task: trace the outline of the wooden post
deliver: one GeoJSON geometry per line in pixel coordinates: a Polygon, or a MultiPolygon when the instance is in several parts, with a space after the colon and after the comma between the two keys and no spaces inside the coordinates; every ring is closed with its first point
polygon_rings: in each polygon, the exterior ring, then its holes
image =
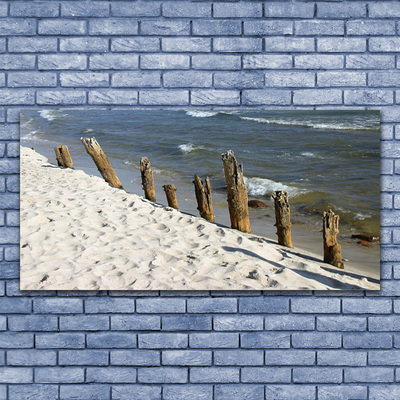
{"type": "Polygon", "coordinates": [[[151,201],[156,202],[154,182],[153,176],[153,172],[150,165],[149,159],[146,157],[141,157],[140,160],[140,168],[142,180],[142,184],[145,194],[145,198],[151,201]]]}
{"type": "Polygon", "coordinates": [[[168,203],[168,206],[173,208],[178,209],[178,205],[176,197],[176,192],[177,188],[172,184],[168,185],[164,185],[163,187],[166,194],[167,199],[168,203]]]}
{"type": "Polygon", "coordinates": [[[324,251],[324,262],[335,266],[339,268],[344,268],[344,264],[342,258],[341,247],[337,241],[337,235],[339,232],[339,215],[335,215],[335,213],[331,210],[323,213],[323,229],[324,251]]]}
{"type": "Polygon", "coordinates": [[[112,185],[118,188],[124,189],[107,157],[103,151],[95,138],[80,138],[87,152],[93,159],[99,171],[105,180],[112,185]]]}
{"type": "Polygon", "coordinates": [[[198,209],[201,217],[211,222],[215,222],[215,217],[213,213],[212,201],[211,194],[211,188],[210,181],[208,177],[205,178],[205,188],[201,179],[198,175],[194,175],[194,181],[193,181],[195,188],[195,192],[198,205],[198,209]]]}
{"type": "Polygon", "coordinates": [[[74,168],[73,163],[68,147],[65,145],[60,145],[56,147],[55,148],[56,157],[58,165],[58,166],[66,168],[74,168]]]}
{"type": "Polygon", "coordinates": [[[226,153],[222,154],[222,159],[224,166],[225,177],[227,185],[229,211],[231,223],[231,227],[240,231],[249,233],[251,232],[250,225],[248,205],[248,197],[246,185],[244,183],[242,165],[239,165],[232,150],[228,150],[226,153]]]}
{"type": "Polygon", "coordinates": [[[284,191],[275,191],[273,195],[274,202],[275,206],[275,211],[276,221],[275,225],[277,228],[278,243],[281,245],[292,248],[291,230],[290,211],[290,207],[288,197],[288,193],[284,191]]]}

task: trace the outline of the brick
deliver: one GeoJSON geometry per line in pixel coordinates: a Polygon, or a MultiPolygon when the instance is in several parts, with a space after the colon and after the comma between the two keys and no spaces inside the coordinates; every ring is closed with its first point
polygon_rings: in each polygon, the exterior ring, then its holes
{"type": "MultiPolygon", "coordinates": [[[[326,105],[337,105],[342,104],[342,93],[340,90],[328,89],[310,89],[306,90],[298,90],[294,92],[293,99],[293,103],[296,105],[315,105],[319,104],[326,105]]],[[[337,304],[329,308],[326,312],[331,313],[340,311],[328,311],[333,309],[337,309],[337,304]]],[[[338,300],[336,299],[320,299],[324,301],[321,302],[322,305],[326,300],[338,300]]],[[[316,304],[312,306],[318,308],[318,301],[316,304]]],[[[297,299],[300,300],[310,300],[308,299],[297,299]]],[[[314,302],[310,302],[311,305],[314,302]]],[[[321,310],[320,312],[325,312],[321,310]]],[[[329,302],[326,303],[329,304],[329,302]]]]}
{"type": "Polygon", "coordinates": [[[295,31],[296,35],[305,36],[314,36],[318,35],[335,36],[340,36],[344,35],[344,21],[332,21],[310,20],[304,21],[295,21],[295,31]]]}
{"type": "Polygon", "coordinates": [[[400,5],[396,2],[390,1],[392,2],[387,2],[371,3],[369,6],[369,17],[372,18],[389,18],[400,17],[400,5]]]}
{"type": "Polygon", "coordinates": [[[56,20],[40,20],[38,23],[38,33],[41,35],[82,35],[86,33],[86,25],[84,21],[72,20],[66,19],[62,20],[61,18],[56,20]]]}
{"type": "Polygon", "coordinates": [[[292,347],[297,348],[341,348],[341,334],[336,333],[314,332],[309,332],[305,333],[301,332],[302,333],[292,333],[292,347]]]}
{"type": "Polygon", "coordinates": [[[199,331],[212,329],[212,317],[210,316],[186,315],[182,316],[162,316],[162,329],[165,331],[189,331],[194,330],[199,331]]]}
{"type": "Polygon", "coordinates": [[[213,394],[213,390],[212,386],[206,385],[189,385],[187,384],[183,386],[181,385],[165,385],[163,388],[163,400],[186,400],[188,399],[205,400],[212,398],[213,394]]]}
{"type": "Polygon", "coordinates": [[[5,261],[19,261],[20,257],[19,256],[19,247],[7,247],[4,252],[4,257],[5,261]]]}
{"type": "Polygon", "coordinates": [[[108,73],[84,72],[80,72],[76,73],[74,72],[66,73],[62,72],[60,75],[60,83],[62,87],[107,87],[109,84],[109,77],[108,73]]]}
{"type": "Polygon", "coordinates": [[[270,89],[272,90],[261,89],[259,90],[255,89],[253,90],[244,90],[242,94],[242,104],[245,105],[289,105],[291,101],[291,95],[290,91],[286,90],[282,90],[270,89]]]}
{"type": "Polygon", "coordinates": [[[235,333],[221,333],[212,332],[208,333],[194,333],[189,335],[189,346],[192,348],[237,348],[239,345],[239,334],[235,333]]]}
{"type": "Polygon", "coordinates": [[[52,90],[53,91],[42,91],[37,93],[37,104],[42,105],[65,105],[86,104],[86,95],[85,91],[65,90],[56,91],[52,90]]]}
{"type": "Polygon", "coordinates": [[[262,38],[213,38],[213,51],[216,52],[262,52],[262,38]]]}
{"type": "Polygon", "coordinates": [[[292,68],[292,57],[289,55],[243,55],[243,68],[246,69],[288,69],[292,68]]]}
{"type": "Polygon", "coordinates": [[[382,299],[343,299],[342,304],[343,313],[366,314],[387,314],[391,313],[392,307],[392,303],[390,300],[382,299]]]}
{"type": "Polygon", "coordinates": [[[400,365],[400,351],[391,349],[392,350],[373,350],[368,352],[368,364],[371,365],[393,365],[397,366],[400,365]]]}
{"type": "Polygon", "coordinates": [[[135,310],[135,299],[117,298],[93,298],[85,300],[85,313],[95,313],[97,314],[102,313],[133,313],[135,310]]]}
{"type": "Polygon", "coordinates": [[[90,69],[97,70],[109,69],[111,70],[134,69],[138,69],[138,56],[134,54],[125,55],[123,54],[98,54],[89,56],[89,61],[90,69]]]}
{"type": "MultiPolygon", "coordinates": [[[[19,278],[19,263],[5,263],[7,264],[3,264],[0,273],[0,277],[3,279],[8,279],[19,278]]],[[[14,244],[18,242],[18,237],[19,235],[18,230],[14,229],[16,228],[7,228],[7,232],[8,232],[12,229],[13,229],[14,235],[14,244]]],[[[8,235],[6,235],[2,237],[8,237],[8,235]]],[[[0,230],[0,237],[2,232],[0,230]]]]}
{"type": "Polygon", "coordinates": [[[41,2],[28,3],[26,2],[12,2],[10,5],[10,16],[15,17],[55,17],[59,16],[59,7],[57,3],[41,2]]]}
{"type": "Polygon", "coordinates": [[[0,6],[0,17],[6,17],[8,12],[8,4],[6,3],[1,3],[0,6]]]}
{"type": "Polygon", "coordinates": [[[199,366],[203,365],[206,366],[212,364],[212,351],[190,350],[168,350],[162,352],[162,365],[170,365],[195,366],[199,366]]]}
{"type": "Polygon", "coordinates": [[[265,86],[268,87],[315,87],[315,74],[307,72],[282,72],[268,71],[265,75],[265,86]]]}
{"type": "Polygon", "coordinates": [[[87,399],[106,400],[110,398],[110,386],[106,385],[96,384],[89,385],[60,385],[60,400],[67,400],[75,398],[87,399]]]}
{"type": "Polygon", "coordinates": [[[83,313],[83,303],[81,299],[54,298],[38,298],[33,300],[33,309],[35,314],[58,314],[79,313],[83,313]]]}
{"type": "Polygon", "coordinates": [[[231,20],[195,20],[192,22],[193,30],[193,35],[201,36],[205,35],[206,36],[230,36],[241,35],[242,31],[242,26],[241,21],[231,20]]]}
{"type": "Polygon", "coordinates": [[[317,83],[319,87],[337,87],[341,86],[345,87],[352,86],[366,86],[366,72],[350,72],[342,71],[338,72],[334,71],[329,71],[325,72],[317,72],[317,83]]]}
{"type": "Polygon", "coordinates": [[[397,386],[389,385],[391,386],[376,385],[378,386],[371,385],[371,386],[369,390],[369,399],[372,400],[381,400],[394,399],[400,396],[400,386],[396,385],[397,386]]]}
{"type": "Polygon", "coordinates": [[[368,80],[369,86],[374,87],[391,87],[398,86],[400,83],[400,72],[398,71],[373,71],[375,72],[370,72],[368,75],[368,80]]]}
{"type": "Polygon", "coordinates": [[[393,92],[390,90],[374,90],[367,89],[363,90],[344,90],[344,100],[345,104],[352,105],[388,105],[393,104],[393,92]]]}
{"type": "Polygon", "coordinates": [[[138,35],[138,21],[131,19],[114,19],[110,18],[108,19],[95,19],[89,21],[89,35],[112,35],[114,36],[119,35],[138,35]]]}
{"type": "Polygon", "coordinates": [[[369,50],[372,52],[397,52],[400,46],[400,38],[387,37],[383,38],[375,37],[369,39],[369,50]]]}
{"type": "Polygon", "coordinates": [[[264,386],[260,385],[249,385],[243,384],[239,386],[237,385],[215,385],[215,400],[224,400],[222,399],[239,400],[249,399],[256,400],[264,400],[264,386]]]}
{"type": "Polygon", "coordinates": [[[11,349],[15,348],[19,349],[24,348],[32,348],[34,343],[34,338],[32,333],[17,333],[1,332],[0,337],[1,347],[4,349],[11,349]]]}
{"type": "Polygon", "coordinates": [[[31,311],[32,303],[30,299],[26,298],[1,298],[0,301],[0,313],[5,314],[29,314],[31,311]]]}
{"type": "Polygon", "coordinates": [[[393,56],[387,55],[376,55],[370,54],[366,55],[346,55],[346,69],[376,69],[380,70],[389,69],[393,69],[395,65],[395,61],[393,56]]]}
{"type": "Polygon", "coordinates": [[[240,96],[238,92],[231,91],[225,90],[191,90],[191,104],[194,105],[239,105],[240,101],[240,96]]]}
{"type": "MultiPolygon", "coordinates": [[[[17,211],[8,211],[6,215],[6,220],[7,226],[19,226],[20,218],[19,212],[17,211]]],[[[15,153],[10,153],[12,154],[7,154],[9,158],[10,157],[18,157],[18,154],[15,155],[15,153]]],[[[12,152],[12,148],[11,150],[8,150],[8,152],[12,152]]],[[[8,146],[9,147],[11,143],[9,143],[8,146]]]]}
{"type": "Polygon", "coordinates": [[[315,351],[303,350],[265,350],[265,364],[268,365],[278,365],[276,366],[286,365],[290,366],[295,365],[314,365],[316,361],[316,355],[315,351]]]}
{"type": "Polygon", "coordinates": [[[182,52],[182,49],[185,49],[185,52],[211,52],[211,39],[207,38],[162,38],[162,43],[161,47],[163,52],[182,52]]]}
{"type": "Polygon", "coordinates": [[[317,318],[317,329],[320,331],[365,331],[367,327],[367,322],[365,317],[338,316],[321,316],[317,318]]]}
{"type": "Polygon", "coordinates": [[[185,18],[204,18],[211,17],[211,3],[191,3],[176,1],[174,2],[167,2],[162,5],[162,13],[164,17],[185,18]]]}
{"type": "Polygon", "coordinates": [[[167,20],[161,20],[155,21],[145,20],[141,22],[141,27],[140,34],[143,35],[171,36],[174,35],[190,35],[190,22],[182,20],[171,21],[167,20]]]}
{"type": "Polygon", "coordinates": [[[142,69],[189,69],[189,56],[185,55],[178,55],[156,54],[154,55],[141,55],[140,60],[140,65],[142,69]]]}
{"type": "MultiPolygon", "coordinates": [[[[16,160],[7,159],[4,159],[0,160],[0,169],[1,173],[15,173],[19,172],[19,167],[16,162],[16,160]]],[[[17,208],[16,205],[17,199],[18,201],[18,196],[17,196],[13,194],[4,194],[0,200],[0,204],[5,208],[17,208]]]]}
{"type": "Polygon", "coordinates": [[[12,55],[7,54],[1,56],[0,63],[0,67],[4,70],[14,70],[14,69],[18,70],[22,69],[29,70],[34,68],[35,62],[35,55],[12,55]]]}
{"type": "Polygon", "coordinates": [[[214,364],[217,365],[231,366],[252,365],[264,365],[264,355],[263,351],[259,350],[215,350],[214,353],[214,364]]]}
{"type": "Polygon", "coordinates": [[[244,348],[290,348],[290,333],[280,333],[258,332],[256,333],[249,333],[241,334],[241,347],[244,348]]]}
{"type": "Polygon", "coordinates": [[[302,3],[295,4],[280,2],[269,2],[264,5],[264,16],[270,18],[314,18],[314,4],[310,3],[302,3]]]}
{"type": "MultiPolygon", "coordinates": [[[[8,176],[7,179],[7,191],[10,192],[19,193],[19,176],[8,176]]],[[[3,137],[3,139],[14,139],[12,132],[10,133],[12,134],[8,137],[3,137]]],[[[9,125],[10,128],[15,128],[15,126],[13,125],[11,126],[9,125]]]]}
{"type": "MultiPolygon", "coordinates": [[[[395,35],[395,21],[370,20],[366,20],[361,20],[346,21],[346,29],[347,35],[367,36],[371,35],[375,36],[382,35],[395,35]]],[[[371,14],[371,8],[369,8],[370,12],[371,14]]],[[[372,6],[372,4],[369,5],[372,6]]]]}
{"type": "Polygon", "coordinates": [[[28,350],[12,350],[7,352],[7,364],[11,366],[55,366],[57,356],[56,351],[50,350],[28,350]]]}
{"type": "Polygon", "coordinates": [[[90,331],[105,330],[109,330],[109,317],[105,316],[78,315],[72,316],[64,316],[60,317],[60,329],[68,331],[69,330],[85,330],[90,331]]]}
{"type": "Polygon", "coordinates": [[[25,316],[10,316],[8,319],[8,326],[10,331],[56,331],[58,327],[57,317],[47,316],[40,316],[29,315],[25,316]]]}
{"type": "Polygon", "coordinates": [[[239,383],[239,368],[218,367],[206,368],[194,367],[190,369],[190,382],[195,383],[239,383]]]}
{"type": "Polygon", "coordinates": [[[123,3],[125,2],[119,3],[111,4],[111,15],[117,17],[151,17],[160,16],[161,12],[160,8],[160,4],[155,2],[153,3],[123,3]]]}
{"type": "Polygon", "coordinates": [[[273,383],[291,383],[291,368],[280,368],[278,369],[274,368],[258,367],[244,367],[241,372],[241,381],[245,383],[266,383],[264,382],[273,383]]]}
{"type": "Polygon", "coordinates": [[[214,330],[219,331],[233,331],[237,330],[246,331],[255,331],[263,329],[263,316],[214,316],[214,330]]]}
{"type": "Polygon", "coordinates": [[[161,325],[160,318],[159,316],[130,315],[111,316],[111,329],[116,330],[132,330],[136,331],[145,330],[159,330],[161,325]]]}
{"type": "Polygon", "coordinates": [[[317,52],[336,53],[349,53],[347,52],[356,53],[362,53],[366,51],[366,39],[362,38],[317,38],[317,52]]]}
{"type": "Polygon", "coordinates": [[[367,333],[355,333],[353,334],[349,333],[343,335],[343,347],[346,348],[364,349],[385,348],[392,348],[392,338],[390,334],[384,333],[367,333]]]}
{"type": "Polygon", "coordinates": [[[23,18],[19,19],[14,17],[12,20],[12,24],[10,24],[10,20],[4,19],[0,20],[0,36],[5,36],[26,35],[34,35],[36,32],[36,19],[27,19],[23,18]]]}
{"type": "Polygon", "coordinates": [[[244,21],[244,35],[256,35],[258,36],[269,35],[277,36],[275,35],[293,35],[293,23],[290,21],[268,20],[264,20],[262,21],[244,21]]]}
{"type": "Polygon", "coordinates": [[[240,56],[236,55],[220,55],[214,54],[210,55],[204,54],[206,55],[192,55],[192,69],[211,70],[239,70],[241,67],[241,60],[240,56]]]}
{"type": "Polygon", "coordinates": [[[27,368],[23,367],[19,368],[12,368],[4,367],[0,369],[0,383],[5,383],[9,384],[16,383],[29,383],[33,381],[33,368],[27,368]]]}
{"type": "Polygon", "coordinates": [[[101,332],[99,333],[91,333],[87,335],[87,347],[90,348],[135,348],[137,339],[136,338],[137,335],[132,333],[112,332],[101,332]]]}
{"type": "Polygon", "coordinates": [[[146,369],[140,368],[138,370],[138,382],[143,383],[186,383],[188,380],[188,372],[187,368],[164,367],[160,367],[156,368],[151,367],[146,369]]]}
{"type": "MultiPolygon", "coordinates": [[[[139,92],[139,104],[142,105],[189,105],[189,94],[187,90],[176,90],[172,92],[167,90],[163,91],[145,91],[143,90],[139,92]]],[[[178,308],[177,310],[170,312],[180,312],[178,308]]]]}
{"type": "Polygon", "coordinates": [[[109,367],[107,368],[87,368],[86,375],[86,382],[89,383],[136,383],[136,370],[131,368],[115,367],[109,367]]]}
{"type": "Polygon", "coordinates": [[[258,18],[262,17],[262,4],[258,3],[214,3],[213,14],[214,18],[238,18],[249,17],[258,18]]]}
{"type": "Polygon", "coordinates": [[[111,365],[139,366],[156,366],[160,365],[160,354],[158,351],[148,350],[114,350],[110,352],[110,359],[111,365]]]}
{"type": "Polygon", "coordinates": [[[340,300],[332,298],[315,298],[311,299],[303,298],[293,298],[291,304],[292,312],[297,313],[340,313],[340,300]]]}
{"type": "Polygon", "coordinates": [[[111,51],[116,52],[158,52],[160,49],[160,39],[151,37],[128,37],[126,38],[115,38],[111,39],[111,51]]]}
{"type": "Polygon", "coordinates": [[[317,18],[336,18],[341,19],[356,18],[367,17],[366,5],[357,3],[345,3],[338,6],[333,3],[317,3],[317,18]]]}
{"type": "Polygon", "coordinates": [[[58,70],[79,69],[81,70],[86,68],[87,62],[85,55],[69,54],[67,55],[58,54],[54,55],[38,55],[38,66],[39,70],[58,70]]]}
{"type": "Polygon", "coordinates": [[[358,383],[361,382],[371,383],[378,382],[394,382],[394,373],[392,368],[372,367],[364,367],[362,368],[346,368],[344,371],[344,381],[353,383],[354,382],[358,383]]]}
{"type": "MultiPolygon", "coordinates": [[[[189,71],[171,71],[163,73],[163,81],[164,87],[169,87],[176,88],[183,87],[187,88],[198,87],[212,87],[212,73],[208,72],[196,71],[191,70],[189,71]]],[[[160,86],[160,79],[158,74],[158,80],[154,87],[160,86]]]]}
{"type": "Polygon", "coordinates": [[[104,350],[60,350],[59,353],[59,365],[90,365],[99,366],[104,365],[102,366],[108,365],[108,352],[104,350]]]}
{"type": "Polygon", "coordinates": [[[340,55],[295,55],[295,67],[302,69],[338,69],[343,68],[344,62],[344,56],[340,55]]]}
{"type": "Polygon", "coordinates": [[[27,385],[9,385],[9,400],[28,399],[43,400],[47,400],[51,398],[58,398],[58,389],[57,385],[44,385],[31,384],[27,385]]]}
{"type": "Polygon", "coordinates": [[[192,298],[187,300],[187,306],[188,312],[193,313],[233,313],[237,311],[237,300],[234,298],[202,298],[194,299],[192,298]]]}
{"type": "Polygon", "coordinates": [[[9,52],[13,52],[20,53],[24,52],[33,53],[40,53],[53,52],[57,51],[57,38],[26,37],[11,37],[8,42],[8,46],[9,52]]]}
{"type": "MultiPolygon", "coordinates": [[[[266,398],[285,400],[292,400],[295,398],[300,398],[303,400],[314,400],[316,397],[316,390],[315,386],[306,385],[302,384],[303,385],[266,385],[266,398]]],[[[335,384],[335,388],[337,387],[335,384]]]]}
{"type": "Polygon", "coordinates": [[[265,319],[265,330],[292,330],[299,331],[310,330],[314,330],[315,326],[315,317],[302,316],[292,315],[279,315],[275,316],[267,316],[265,319]]]}
{"type": "Polygon", "coordinates": [[[35,368],[35,382],[40,383],[83,383],[85,379],[84,376],[84,368],[77,368],[71,367],[67,368],[54,367],[50,368],[35,368]]]}
{"type": "Polygon", "coordinates": [[[367,353],[365,352],[354,351],[338,350],[327,350],[325,351],[318,351],[317,356],[317,364],[324,366],[367,366],[367,353]]]}
{"type": "Polygon", "coordinates": [[[400,316],[385,316],[381,317],[369,317],[368,320],[368,326],[370,331],[399,331],[400,329],[400,316]]]}
{"type": "Polygon", "coordinates": [[[153,385],[150,386],[146,385],[140,385],[137,384],[133,385],[120,385],[112,387],[112,398],[120,400],[139,400],[143,399],[156,400],[161,400],[161,387],[153,385]]]}
{"type": "Polygon", "coordinates": [[[60,51],[67,52],[104,52],[108,51],[108,39],[102,38],[93,37],[91,38],[60,38],[60,51]]]}
{"type": "Polygon", "coordinates": [[[154,349],[182,348],[186,348],[188,344],[188,334],[172,333],[150,333],[148,334],[139,334],[139,348],[154,349]]]}
{"type": "Polygon", "coordinates": [[[333,367],[331,368],[328,367],[324,368],[312,368],[308,367],[302,368],[303,367],[293,368],[293,382],[296,383],[342,383],[342,369],[333,367]]]}
{"type": "Polygon", "coordinates": [[[289,298],[280,297],[275,297],[271,298],[265,297],[257,297],[251,298],[239,298],[239,313],[284,313],[289,312],[289,298]]]}
{"type": "Polygon", "coordinates": [[[362,386],[350,385],[339,386],[337,385],[332,386],[328,386],[318,385],[318,398],[322,400],[335,400],[339,398],[345,400],[360,399],[367,400],[367,387],[362,386]]]}
{"type": "Polygon", "coordinates": [[[66,17],[104,17],[109,15],[109,6],[107,2],[100,2],[94,1],[96,2],[69,2],[61,4],[61,16],[66,17]]]}

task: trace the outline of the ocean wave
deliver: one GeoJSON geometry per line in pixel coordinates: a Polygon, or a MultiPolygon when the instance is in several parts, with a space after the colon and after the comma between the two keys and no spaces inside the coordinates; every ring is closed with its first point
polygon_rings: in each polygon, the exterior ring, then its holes
{"type": "Polygon", "coordinates": [[[291,196],[295,196],[306,191],[296,187],[285,185],[285,184],[268,179],[263,178],[255,177],[250,178],[244,177],[244,183],[246,184],[249,194],[255,196],[259,196],[272,195],[273,192],[277,190],[287,191],[291,196]]]}
{"type": "Polygon", "coordinates": [[[292,119],[292,120],[277,118],[276,119],[272,118],[271,119],[240,116],[240,119],[259,123],[272,124],[292,126],[298,126],[307,127],[315,129],[343,130],[380,130],[379,126],[375,125],[371,123],[361,124],[356,124],[337,122],[327,123],[329,122],[320,122],[308,120],[298,120],[292,119]]]}
{"type": "Polygon", "coordinates": [[[197,146],[192,143],[186,143],[188,144],[183,144],[176,146],[185,154],[187,154],[193,151],[204,149],[204,146],[197,146]]]}
{"type": "Polygon", "coordinates": [[[40,110],[42,111],[38,111],[39,115],[43,118],[49,121],[53,121],[67,116],[67,114],[59,110],[40,110]]]}
{"type": "Polygon", "coordinates": [[[92,133],[96,131],[95,130],[91,128],[86,128],[88,129],[83,129],[83,130],[82,132],[86,134],[92,133]]]}
{"type": "Polygon", "coordinates": [[[188,110],[190,111],[186,111],[186,115],[197,118],[204,118],[216,116],[216,115],[220,113],[218,111],[202,110],[188,110]]]}

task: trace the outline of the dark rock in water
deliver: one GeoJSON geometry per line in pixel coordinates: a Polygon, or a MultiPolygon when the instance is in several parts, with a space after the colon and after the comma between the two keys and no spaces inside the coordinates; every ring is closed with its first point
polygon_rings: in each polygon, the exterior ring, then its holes
{"type": "Polygon", "coordinates": [[[375,236],[362,234],[354,234],[350,237],[354,239],[358,239],[362,241],[371,242],[376,242],[380,241],[380,237],[379,236],[375,236]]]}
{"type": "Polygon", "coordinates": [[[372,247],[372,245],[370,243],[366,241],[361,240],[357,242],[357,243],[366,247],[372,247]]]}
{"type": "Polygon", "coordinates": [[[269,207],[265,203],[259,200],[249,200],[248,202],[248,206],[251,208],[262,208],[269,207]]]}

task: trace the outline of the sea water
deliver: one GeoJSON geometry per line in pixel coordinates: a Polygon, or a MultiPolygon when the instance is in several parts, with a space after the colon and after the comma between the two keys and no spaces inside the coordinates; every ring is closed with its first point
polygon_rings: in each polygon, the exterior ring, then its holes
{"type": "Polygon", "coordinates": [[[322,252],[322,212],[331,209],[340,216],[340,239],[343,245],[343,257],[379,273],[379,244],[373,244],[371,249],[363,247],[349,237],[353,234],[379,235],[380,181],[380,116],[378,111],[315,111],[293,110],[288,111],[268,110],[225,111],[203,110],[31,110],[21,113],[21,145],[32,146],[55,163],[54,147],[60,144],[68,145],[76,169],[99,175],[91,159],[87,154],[79,138],[94,136],[102,147],[127,191],[142,195],[139,161],[144,155],[149,158],[154,172],[157,202],[167,204],[162,186],[173,183],[177,188],[178,205],[182,211],[198,215],[193,183],[194,174],[204,177],[209,176],[213,190],[213,200],[216,222],[229,226],[224,173],[221,154],[232,149],[238,161],[243,165],[245,181],[250,198],[266,202],[267,208],[250,209],[250,218],[253,232],[275,239],[273,202],[271,196],[276,189],[289,192],[293,225],[293,244],[314,251],[322,252]]]}

